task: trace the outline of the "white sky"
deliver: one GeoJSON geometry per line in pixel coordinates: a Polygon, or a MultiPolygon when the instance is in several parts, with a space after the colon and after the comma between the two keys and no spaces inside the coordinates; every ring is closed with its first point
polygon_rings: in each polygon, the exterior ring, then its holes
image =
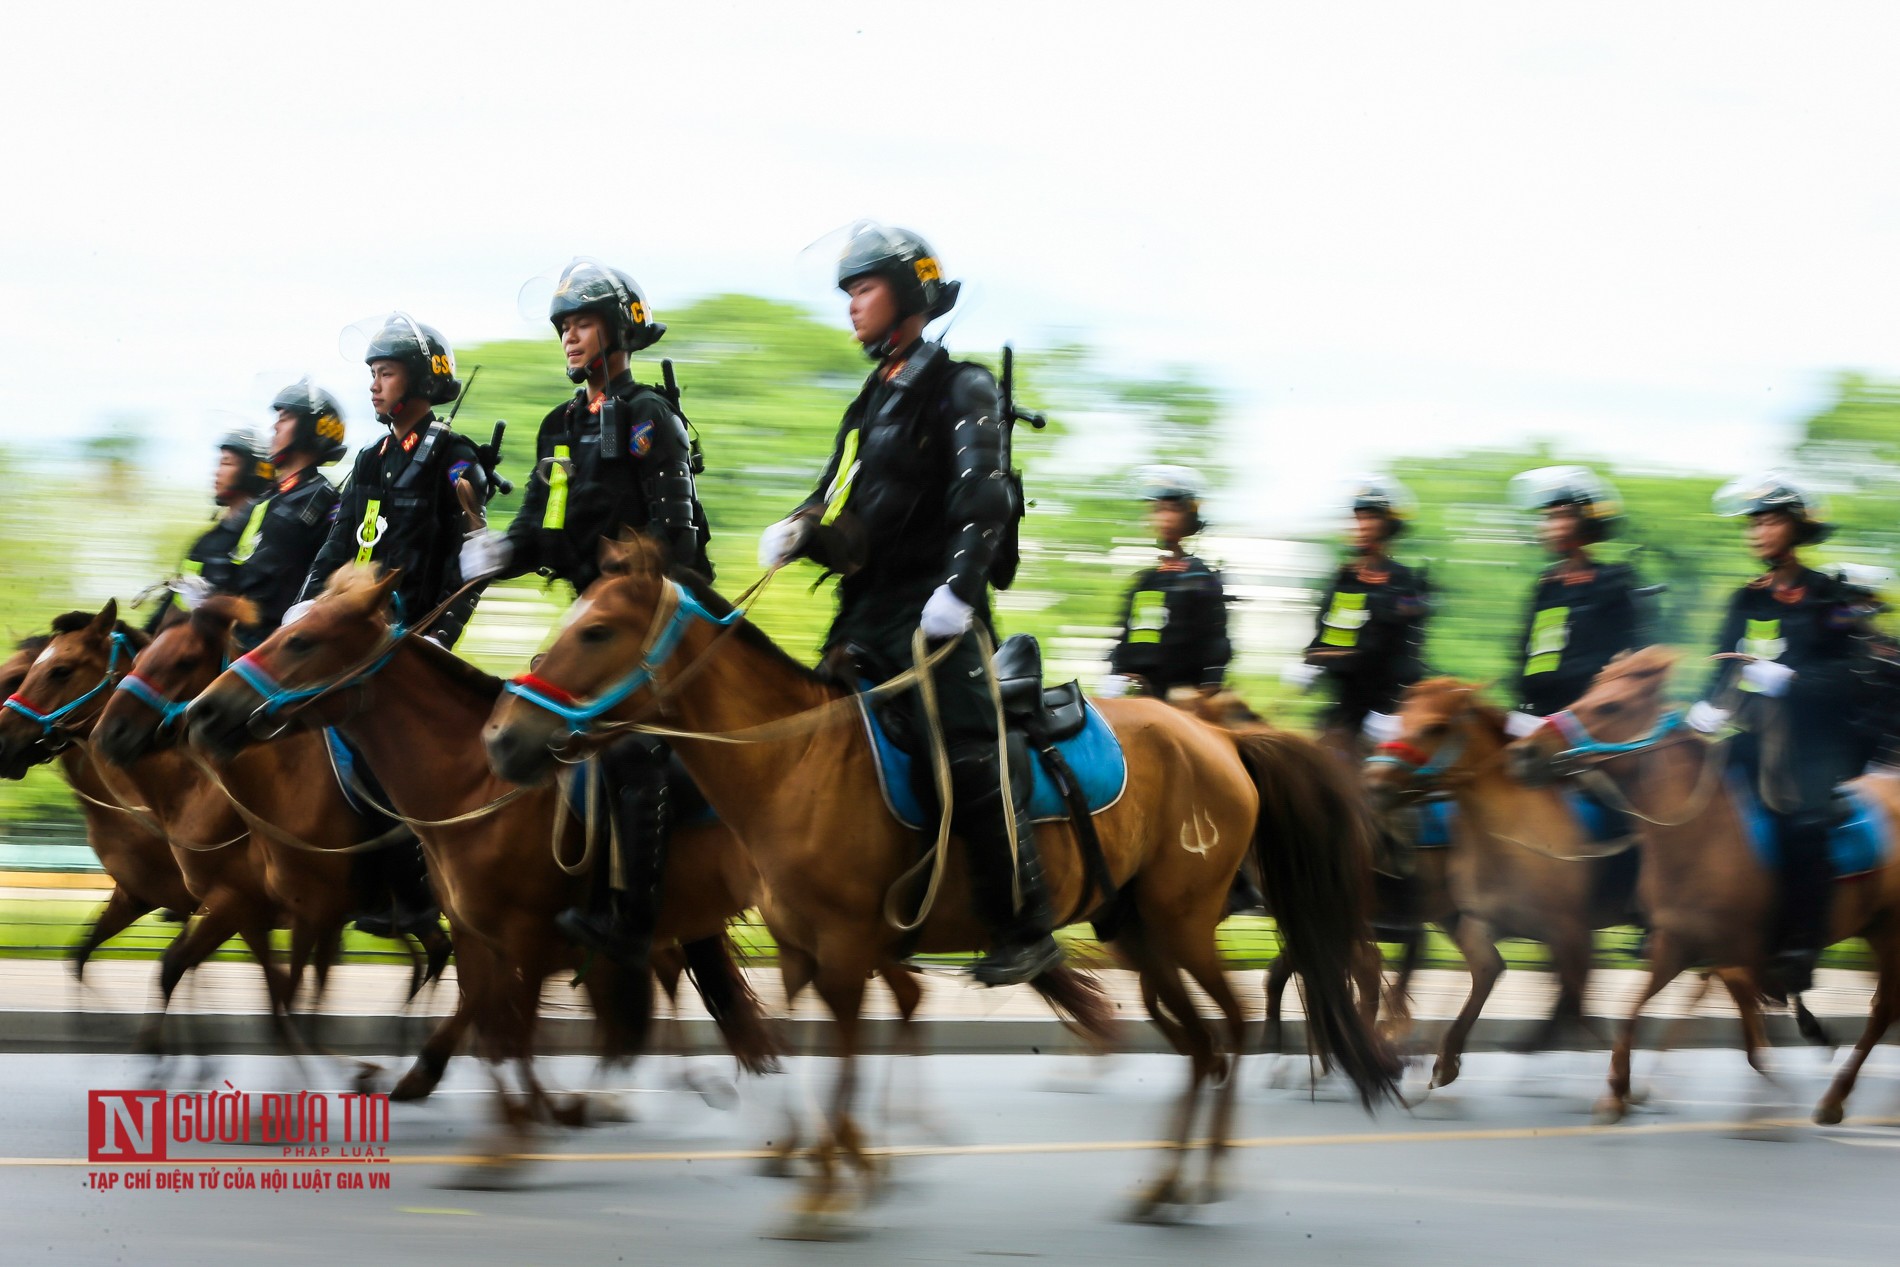
{"type": "MultiPolygon", "coordinates": [[[[335,351],[343,324],[398,304],[464,343],[527,331],[513,309],[521,281],[580,252],[599,253],[640,277],[661,317],[693,296],[731,288],[800,298],[799,249],[823,231],[865,214],[920,228],[977,297],[951,341],[964,347],[1085,336],[1130,370],[1190,362],[1235,400],[1239,517],[1269,505],[1316,510],[1336,476],[1391,454],[1547,435],[1579,452],[1725,472],[1773,458],[1836,366],[1900,374],[1899,6],[1885,3],[959,4],[372,4],[16,6],[0,49],[0,445],[93,433],[112,415],[139,414],[178,437],[171,469],[196,473],[224,408],[244,408],[258,372],[309,369],[352,389],[358,378],[335,351]]],[[[352,440],[374,429],[359,403],[352,440]]]]}

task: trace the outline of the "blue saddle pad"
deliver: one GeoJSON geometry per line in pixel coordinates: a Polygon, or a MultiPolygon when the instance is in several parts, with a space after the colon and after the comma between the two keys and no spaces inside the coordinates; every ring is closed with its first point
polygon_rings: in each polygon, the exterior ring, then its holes
{"type": "MultiPolygon", "coordinates": [[[[1848,801],[1851,810],[1846,820],[1829,831],[1829,855],[1836,880],[1866,874],[1885,865],[1889,856],[1889,822],[1883,807],[1850,785],[1842,785],[1838,790],[1848,801]]],[[[1728,777],[1757,859],[1771,873],[1779,871],[1780,854],[1772,819],[1747,781],[1732,771],[1728,777]]]]}
{"type": "MultiPolygon", "coordinates": [[[[1575,789],[1565,789],[1565,796],[1587,837],[1592,843],[1605,843],[1621,839],[1628,832],[1619,814],[1601,802],[1575,789]]],[[[1427,801],[1421,808],[1421,817],[1415,846],[1419,848],[1442,848],[1451,845],[1452,825],[1457,813],[1454,801],[1448,800],[1427,801]]]]}
{"type": "MultiPolygon", "coordinates": [[[[719,819],[675,756],[669,758],[669,780],[673,810],[672,825],[677,828],[702,826],[716,823],[719,819]]],[[[596,757],[590,757],[577,768],[575,777],[564,782],[568,813],[581,823],[588,822],[587,798],[590,794],[589,789],[595,782],[596,757]]]]}
{"type": "Polygon", "coordinates": [[[324,728],[322,732],[340,786],[347,803],[360,814],[380,818],[384,817],[379,811],[365,802],[357,790],[358,786],[373,787],[365,769],[360,769],[356,752],[334,728],[324,728]]]}
{"type": "MultiPolygon", "coordinates": [[[[1075,773],[1091,815],[1103,812],[1119,800],[1127,782],[1127,766],[1124,751],[1109,725],[1092,704],[1085,703],[1085,722],[1081,732],[1054,745],[1075,773]]],[[[923,831],[927,816],[912,785],[913,757],[893,744],[872,708],[861,698],[860,708],[875,757],[880,785],[887,808],[903,826],[923,831]]],[[[1030,807],[1033,822],[1068,820],[1069,808],[1040,760],[1032,755],[1033,785],[1030,807]]]]}

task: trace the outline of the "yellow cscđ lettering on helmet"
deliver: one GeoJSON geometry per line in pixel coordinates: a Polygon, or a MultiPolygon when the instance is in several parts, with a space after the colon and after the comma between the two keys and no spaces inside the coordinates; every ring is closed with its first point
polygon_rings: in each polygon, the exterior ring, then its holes
{"type": "Polygon", "coordinates": [[[636,324],[642,325],[646,324],[648,319],[647,312],[640,300],[635,299],[629,301],[628,307],[629,315],[636,324]]]}
{"type": "Polygon", "coordinates": [[[938,263],[933,257],[923,256],[915,261],[914,268],[919,283],[941,280],[941,273],[938,263]]]}
{"type": "Polygon", "coordinates": [[[452,356],[439,354],[431,356],[431,372],[437,375],[452,376],[455,371],[452,356]]]}
{"type": "Polygon", "coordinates": [[[334,441],[342,441],[344,437],[344,427],[339,417],[334,414],[324,414],[317,419],[315,426],[316,433],[319,438],[334,441]]]}

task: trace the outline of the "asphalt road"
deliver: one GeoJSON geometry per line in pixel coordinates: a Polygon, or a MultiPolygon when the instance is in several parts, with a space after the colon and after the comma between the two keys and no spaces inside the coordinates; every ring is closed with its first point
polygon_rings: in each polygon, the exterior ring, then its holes
{"type": "MultiPolygon", "coordinates": [[[[1844,1128],[1736,1126],[1741,1119],[1802,1119],[1822,1088],[1826,1060],[1816,1051],[1774,1052],[1786,1091],[1768,1094],[1732,1051],[1638,1055],[1638,1083],[1651,1086],[1649,1106],[1621,1128],[1591,1129],[1588,1109],[1603,1072],[1597,1053],[1472,1056],[1463,1083],[1416,1108],[1368,1116],[1337,1092],[1269,1088],[1263,1059],[1245,1068],[1230,1197],[1169,1228],[1122,1222],[1127,1195],[1160,1158],[1141,1144],[1159,1130],[1182,1071],[1170,1057],[1122,1056],[1099,1068],[1072,1057],[934,1057],[879,1069],[877,1095],[894,1075],[894,1120],[872,1123],[877,1139],[900,1150],[881,1198],[852,1216],[853,1240],[823,1246],[781,1239],[797,1185],[763,1176],[752,1153],[779,1133],[780,1107],[809,1100],[829,1082],[829,1061],[801,1060],[785,1076],[741,1086],[736,1106],[718,1108],[720,1061],[661,1058],[614,1078],[637,1120],[543,1135],[534,1147],[556,1158],[529,1163],[509,1191],[451,1187],[471,1172],[460,1159],[488,1136],[492,1102],[479,1067],[463,1061],[433,1101],[394,1109],[388,1191],[98,1191],[86,1158],[86,1090],[145,1086],[150,1067],[126,1056],[0,1056],[0,1264],[448,1263],[465,1264],[979,1263],[991,1258],[1078,1262],[1477,1264],[1584,1263],[1859,1264],[1892,1261],[1899,1158],[1900,1052],[1883,1048],[1870,1063],[1844,1128]],[[682,1085],[688,1070],[712,1078],[710,1097],[682,1085]]],[[[253,1093],[343,1086],[335,1066],[302,1070],[281,1057],[233,1057],[209,1069],[174,1067],[161,1081],[172,1089],[230,1083],[253,1093]]],[[[592,1074],[583,1060],[543,1061],[550,1085],[586,1086],[592,1074]]]]}

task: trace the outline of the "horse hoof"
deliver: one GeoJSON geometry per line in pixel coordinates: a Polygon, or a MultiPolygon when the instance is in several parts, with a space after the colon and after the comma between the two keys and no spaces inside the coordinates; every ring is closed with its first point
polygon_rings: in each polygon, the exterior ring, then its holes
{"type": "Polygon", "coordinates": [[[842,1192],[804,1197],[790,1213],[789,1218],[774,1231],[767,1234],[770,1239],[816,1242],[838,1242],[857,1239],[864,1231],[852,1218],[852,1202],[842,1192]]]}
{"type": "Polygon", "coordinates": [[[391,1102],[413,1102],[425,1099],[433,1092],[439,1081],[439,1075],[432,1074],[419,1068],[413,1068],[396,1082],[389,1095],[391,1102]]]}
{"type": "Polygon", "coordinates": [[[1651,1098],[1651,1090],[1647,1086],[1632,1088],[1627,1098],[1628,1104],[1634,1107],[1642,1107],[1647,1105],[1651,1098]]]}
{"type": "Polygon", "coordinates": [[[1844,1104],[1824,1102],[1814,1110],[1813,1119],[1815,1124],[1825,1126],[1832,1126],[1841,1124],[1844,1119],[1844,1104]]]}
{"type": "Polygon", "coordinates": [[[1626,1114],[1626,1106],[1623,1101],[1612,1095],[1606,1095],[1597,1101],[1592,1112],[1593,1124],[1600,1126],[1614,1125],[1622,1121],[1626,1114]]]}
{"type": "Polygon", "coordinates": [[[1181,1223],[1186,1203],[1177,1181],[1171,1179],[1156,1182],[1138,1191],[1128,1206],[1125,1217],[1128,1222],[1152,1225],[1169,1226],[1181,1223]]]}
{"type": "Polygon", "coordinates": [[[442,1185],[449,1189],[479,1191],[511,1191],[519,1188],[526,1168],[526,1161],[519,1156],[497,1155],[463,1165],[442,1185]]]}
{"type": "Polygon", "coordinates": [[[365,1061],[360,1062],[352,1084],[356,1093],[362,1095],[372,1095],[376,1093],[380,1084],[380,1076],[384,1071],[380,1065],[365,1061]]]}

